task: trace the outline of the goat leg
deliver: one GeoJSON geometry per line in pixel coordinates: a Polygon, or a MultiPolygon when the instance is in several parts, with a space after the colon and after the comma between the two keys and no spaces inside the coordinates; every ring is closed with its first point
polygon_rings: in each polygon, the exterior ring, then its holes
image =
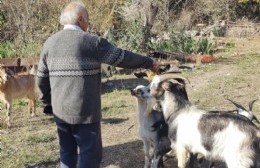
{"type": "Polygon", "coordinates": [[[31,100],[29,98],[28,103],[27,110],[28,108],[28,115],[29,113],[32,117],[31,103],[31,100]]]}
{"type": "Polygon", "coordinates": [[[35,116],[36,114],[36,99],[33,99],[32,101],[32,105],[33,111],[32,112],[33,114],[31,115],[35,116]]]}
{"type": "Polygon", "coordinates": [[[163,160],[163,156],[162,155],[158,155],[154,154],[152,162],[152,164],[151,168],[163,168],[164,167],[163,160]]]}
{"type": "Polygon", "coordinates": [[[11,113],[10,115],[12,108],[11,106],[12,102],[8,102],[10,103],[6,103],[6,113],[7,119],[6,117],[7,127],[10,127],[11,126],[10,117],[11,113]]]}
{"type": "Polygon", "coordinates": [[[149,141],[144,139],[143,140],[145,155],[145,163],[144,168],[149,168],[150,166],[150,153],[149,155],[150,149],[150,145],[151,145],[149,141]]]}
{"type": "Polygon", "coordinates": [[[28,110],[28,111],[31,116],[31,117],[35,116],[35,112],[36,104],[35,100],[31,99],[29,99],[28,110]]]}
{"type": "Polygon", "coordinates": [[[190,158],[189,153],[185,148],[177,148],[177,156],[178,164],[178,168],[186,168],[186,165],[189,159],[190,158]]]}

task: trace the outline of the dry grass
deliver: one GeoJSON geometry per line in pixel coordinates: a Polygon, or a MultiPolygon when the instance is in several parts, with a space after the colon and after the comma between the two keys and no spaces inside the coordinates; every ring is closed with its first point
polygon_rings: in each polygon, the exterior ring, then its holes
{"type": "MultiPolygon", "coordinates": [[[[259,38],[258,42],[246,39],[237,40],[228,39],[237,44],[228,52],[217,54],[221,59],[219,63],[196,66],[194,71],[182,73],[191,80],[191,85],[187,86],[188,90],[188,94],[192,103],[197,103],[199,107],[207,110],[228,109],[232,109],[235,107],[224,98],[228,97],[246,106],[248,102],[256,98],[260,99],[260,92],[259,88],[260,84],[259,76],[260,72],[260,53],[258,48],[252,46],[259,46],[259,38]]],[[[113,76],[109,81],[103,80],[102,107],[103,114],[102,127],[102,133],[104,149],[102,168],[139,168],[143,167],[144,161],[144,155],[142,143],[138,135],[138,122],[136,108],[136,103],[134,97],[131,97],[128,88],[132,88],[141,83],[148,83],[144,80],[137,79],[132,75],[126,75],[122,76],[113,76]]],[[[25,105],[17,105],[12,115],[13,127],[7,130],[4,123],[5,113],[1,109],[0,118],[0,168],[56,168],[59,157],[58,143],[55,125],[51,117],[43,116],[41,107],[37,109],[38,115],[32,118],[27,115],[25,105]]],[[[254,112],[260,120],[260,100],[255,103],[254,112]]],[[[169,159],[166,163],[166,167],[176,167],[168,165],[175,165],[174,159],[169,159]]]]}

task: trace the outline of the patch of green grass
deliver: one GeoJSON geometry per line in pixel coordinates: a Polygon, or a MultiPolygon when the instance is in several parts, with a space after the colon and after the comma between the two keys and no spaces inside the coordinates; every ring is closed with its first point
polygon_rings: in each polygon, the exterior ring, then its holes
{"type": "Polygon", "coordinates": [[[15,101],[14,99],[12,106],[14,109],[21,108],[25,108],[26,107],[27,109],[28,102],[26,100],[16,99],[15,101]]]}
{"type": "Polygon", "coordinates": [[[245,72],[255,73],[259,73],[259,70],[260,72],[258,65],[259,67],[260,59],[260,54],[256,55],[248,55],[244,56],[241,58],[236,60],[236,62],[235,62],[238,68],[245,72]]]}
{"type": "MultiPolygon", "coordinates": [[[[57,161],[58,159],[58,142],[56,132],[56,127],[52,120],[47,119],[43,114],[38,112],[37,116],[33,117],[27,117],[27,115],[23,116],[25,109],[18,111],[14,109],[12,116],[12,127],[8,129],[6,128],[0,129],[0,165],[1,168],[20,168],[26,165],[57,161]]],[[[5,114],[1,114],[1,118],[5,119],[5,114]]]]}
{"type": "MultiPolygon", "coordinates": [[[[27,110],[28,102],[28,100],[24,99],[14,99],[12,105],[13,110],[21,109],[23,110],[27,110]]],[[[0,103],[0,108],[3,109],[6,107],[4,105],[1,101],[0,103]]],[[[37,99],[36,103],[36,107],[39,107],[41,104],[37,99]]]]}
{"type": "Polygon", "coordinates": [[[21,147],[23,146],[10,149],[9,151],[8,155],[3,156],[5,157],[0,156],[5,160],[2,164],[1,167],[10,168],[20,168],[25,166],[25,165],[37,163],[49,162],[54,160],[58,160],[58,159],[57,155],[53,155],[53,153],[57,153],[57,149],[54,145],[48,144],[44,144],[46,145],[23,145],[27,148],[21,147]],[[10,151],[11,149],[12,151],[11,153],[10,151]]]}
{"type": "Polygon", "coordinates": [[[27,138],[27,142],[31,143],[32,144],[43,143],[47,143],[52,141],[56,138],[52,135],[48,134],[34,134],[36,135],[31,135],[27,138]]]}
{"type": "Polygon", "coordinates": [[[230,51],[230,50],[235,48],[235,43],[232,43],[230,42],[226,44],[225,49],[226,52],[230,51]]]}
{"type": "Polygon", "coordinates": [[[123,114],[129,110],[129,109],[133,108],[133,105],[130,103],[128,102],[133,102],[134,100],[134,99],[131,95],[129,90],[114,90],[113,92],[107,93],[103,95],[102,96],[102,113],[104,117],[108,117],[116,115],[120,116],[121,115],[125,115],[123,114]]]}

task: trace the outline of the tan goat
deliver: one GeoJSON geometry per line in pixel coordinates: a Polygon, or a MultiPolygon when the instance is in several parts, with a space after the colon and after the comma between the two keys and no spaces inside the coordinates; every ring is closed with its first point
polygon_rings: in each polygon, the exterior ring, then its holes
{"type": "Polygon", "coordinates": [[[10,115],[12,108],[12,103],[13,99],[20,98],[25,98],[25,97],[29,99],[28,107],[28,111],[31,116],[35,116],[36,104],[36,98],[35,83],[35,79],[34,75],[28,73],[28,74],[22,73],[24,74],[19,74],[10,76],[6,73],[6,69],[2,66],[0,64],[0,99],[5,105],[6,106],[7,124],[8,127],[11,126],[10,119],[10,115]]]}

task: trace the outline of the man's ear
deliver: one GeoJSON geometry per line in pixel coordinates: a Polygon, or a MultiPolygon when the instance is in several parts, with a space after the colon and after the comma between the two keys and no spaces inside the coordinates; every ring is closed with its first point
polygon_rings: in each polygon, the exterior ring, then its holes
{"type": "Polygon", "coordinates": [[[84,19],[82,15],[79,14],[77,19],[77,23],[80,24],[83,20],[84,19]]]}

